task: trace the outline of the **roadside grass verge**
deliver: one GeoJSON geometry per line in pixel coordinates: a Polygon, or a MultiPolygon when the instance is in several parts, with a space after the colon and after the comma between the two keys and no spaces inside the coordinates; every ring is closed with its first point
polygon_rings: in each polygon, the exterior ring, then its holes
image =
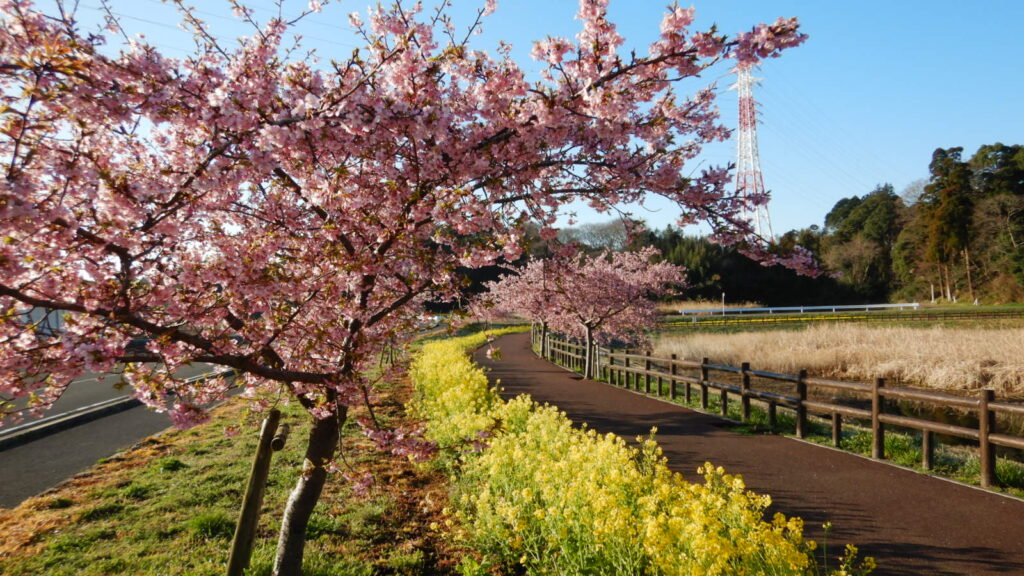
{"type": "MultiPolygon", "coordinates": [[[[242,424],[248,412],[244,400],[233,400],[216,410],[211,422],[187,431],[170,430],[147,439],[128,450],[104,460],[51,491],[28,500],[14,509],[0,509],[0,575],[14,576],[46,574],[52,576],[128,574],[147,576],[224,574],[235,525],[259,432],[258,426],[242,426],[239,436],[226,437],[225,427],[242,424]]],[[[308,528],[304,573],[310,576],[389,574],[450,574],[455,564],[453,547],[427,528],[438,520],[448,498],[443,476],[374,449],[353,423],[344,428],[344,457],[358,472],[371,471],[376,479],[367,495],[353,495],[346,480],[336,476],[329,482],[308,528]]],[[[292,430],[285,449],[275,453],[249,575],[270,575],[281,513],[287,496],[300,472],[309,417],[295,404],[280,407],[292,430]]],[[[383,389],[376,416],[396,422],[404,417],[405,384],[383,389]]]]}

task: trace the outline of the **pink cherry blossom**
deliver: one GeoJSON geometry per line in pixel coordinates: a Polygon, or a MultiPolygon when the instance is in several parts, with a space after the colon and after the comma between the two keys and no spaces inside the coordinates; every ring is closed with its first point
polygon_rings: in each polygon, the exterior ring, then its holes
{"type": "MultiPolygon", "coordinates": [[[[540,324],[543,337],[550,329],[581,340],[589,351],[596,342],[606,343],[616,340],[632,343],[646,341],[645,332],[653,328],[657,320],[656,307],[650,298],[681,288],[684,282],[683,269],[665,262],[651,263],[658,253],[656,249],[649,247],[637,252],[603,253],[593,257],[563,251],[550,258],[530,261],[520,272],[488,285],[489,290],[476,305],[476,309],[489,314],[509,314],[522,316],[540,324]]],[[[588,351],[585,374],[592,377],[592,360],[588,351]]]]}
{"type": "MultiPolygon", "coordinates": [[[[353,54],[339,55],[331,66],[316,65],[286,50],[295,22],[275,17],[259,24],[253,11],[234,1],[238,17],[259,25],[257,34],[227,45],[206,34],[198,14],[177,1],[196,40],[192,52],[172,57],[137,34],[117,52],[116,37],[82,32],[69,12],[46,12],[27,0],[0,2],[0,357],[0,403],[28,397],[37,413],[53,403],[79,374],[127,363],[135,395],[185,427],[203,420],[203,407],[228,393],[223,380],[195,383],[177,380],[174,368],[201,361],[239,371],[239,385],[264,391],[254,396],[259,410],[274,396],[298,401],[314,419],[310,442],[312,468],[295,490],[321,490],[346,406],[372,398],[372,386],[360,377],[385,347],[400,345],[413,334],[424,301],[454,298],[460,286],[459,266],[481,266],[518,257],[524,226],[533,221],[551,236],[560,207],[576,199],[603,211],[656,194],[677,204],[681,222],[707,221],[724,241],[758,243],[741,223],[745,200],[728,194],[728,170],[713,168],[694,175],[692,163],[702,144],[725,138],[710,86],[688,95],[680,88],[725,56],[750,65],[804,40],[793,19],[762,25],[734,39],[681,29],[692,15],[673,7],[649,54],[620,55],[624,40],[607,16],[607,0],[581,0],[577,37],[542,40],[533,52],[542,62],[541,80],[531,81],[502,44],[495,57],[451,33],[443,5],[437,12],[400,0],[350,20],[366,44],[353,54]],[[64,315],[66,331],[52,335],[33,320],[32,309],[64,315]],[[137,337],[148,338],[143,350],[128,344],[137,337]]],[[[275,571],[295,572],[293,538],[275,571]]]]}

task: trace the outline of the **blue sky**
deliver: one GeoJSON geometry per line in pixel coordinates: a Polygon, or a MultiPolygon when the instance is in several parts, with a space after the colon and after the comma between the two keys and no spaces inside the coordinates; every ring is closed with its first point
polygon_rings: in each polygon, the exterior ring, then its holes
{"type": "MultiPolygon", "coordinates": [[[[716,23],[721,31],[732,34],[780,16],[797,16],[810,39],[803,45],[765,63],[757,75],[764,80],[754,93],[762,108],[758,134],[765,184],[772,192],[771,217],[775,233],[820,223],[839,198],[869,193],[878,183],[891,183],[899,193],[914,181],[926,177],[932,151],[937,147],[963,146],[968,157],[983,143],[1024,144],[1024,63],[1020,60],[1024,50],[1024,2],[1017,0],[981,0],[969,3],[946,0],[844,1],[822,0],[711,0],[696,3],[698,30],[716,23]]],[[[540,69],[528,57],[532,41],[548,35],[574,36],[578,28],[573,0],[499,0],[499,10],[487,21],[477,46],[492,48],[499,38],[514,44],[513,56],[528,70],[540,69]]],[[[175,16],[156,0],[111,1],[129,31],[142,32],[171,56],[182,56],[189,45],[188,37],[174,28],[175,16]]],[[[306,42],[323,56],[346,57],[356,45],[345,15],[368,7],[367,0],[345,0],[334,3],[303,25],[306,42]]],[[[627,40],[625,48],[642,53],[655,37],[666,0],[611,0],[610,14],[627,40]]],[[[230,19],[226,1],[196,1],[213,30],[227,39],[246,32],[230,19]]],[[[735,126],[737,101],[726,66],[710,71],[705,80],[718,82],[722,117],[727,126],[735,126]]],[[[672,207],[656,202],[633,211],[658,229],[674,220],[672,207]]],[[[734,160],[734,143],[706,148],[702,163],[721,164],[734,160]]],[[[472,10],[484,0],[454,0],[457,22],[467,23],[472,10]]],[[[98,0],[82,0],[80,17],[85,21],[95,18],[98,0]]],[[[263,18],[271,14],[272,0],[249,2],[263,18]]],[[[305,1],[287,0],[285,12],[294,14],[306,5],[305,1]]],[[[606,219],[580,209],[581,221],[606,219]]]]}

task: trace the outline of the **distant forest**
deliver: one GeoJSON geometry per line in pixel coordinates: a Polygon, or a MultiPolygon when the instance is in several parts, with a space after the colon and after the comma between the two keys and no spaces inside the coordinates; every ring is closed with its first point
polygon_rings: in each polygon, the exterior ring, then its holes
{"type": "Polygon", "coordinates": [[[789,231],[777,238],[781,250],[798,244],[813,252],[825,273],[817,278],[804,278],[780,267],[762,267],[729,248],[715,245],[702,238],[684,235],[677,227],[646,231],[627,241],[623,223],[589,224],[563,231],[561,239],[577,241],[594,249],[621,249],[650,244],[660,249],[665,259],[688,268],[688,298],[718,300],[759,302],[766,305],[825,304],[896,301],[946,301],[996,303],[1024,301],[1024,146],[996,144],[982,146],[974,155],[964,161],[961,147],[934,150],[927,177],[898,195],[890,184],[880,185],[865,194],[839,200],[824,219],[824,225],[789,231]]]}

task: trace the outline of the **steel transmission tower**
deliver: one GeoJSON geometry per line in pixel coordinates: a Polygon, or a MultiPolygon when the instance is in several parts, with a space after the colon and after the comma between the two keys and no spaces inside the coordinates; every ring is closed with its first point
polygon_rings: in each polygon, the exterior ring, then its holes
{"type": "Polygon", "coordinates": [[[769,214],[767,208],[767,192],[760,167],[756,129],[757,123],[757,104],[753,96],[753,86],[762,79],[753,77],[750,66],[736,68],[737,82],[729,89],[738,91],[739,99],[739,126],[735,188],[737,196],[745,199],[754,200],[756,207],[746,207],[743,215],[751,224],[758,235],[769,241],[774,240],[769,214]]]}

